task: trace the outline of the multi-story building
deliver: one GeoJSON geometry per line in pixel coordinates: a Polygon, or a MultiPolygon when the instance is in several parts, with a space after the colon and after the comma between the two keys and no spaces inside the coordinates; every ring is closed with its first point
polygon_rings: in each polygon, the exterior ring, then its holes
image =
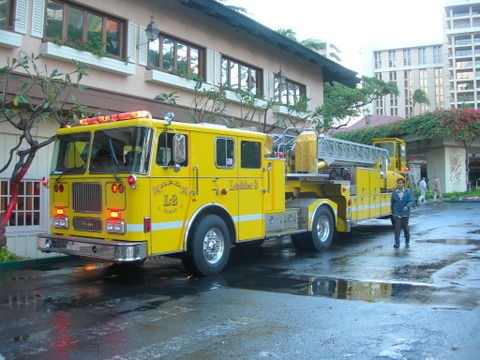
{"type": "MultiPolygon", "coordinates": [[[[156,117],[162,117],[166,112],[175,111],[176,120],[188,122],[205,120],[196,117],[206,100],[203,91],[222,93],[227,104],[215,118],[218,123],[254,127],[262,131],[264,124],[270,126],[278,120],[289,121],[300,114],[290,112],[287,105],[295,105],[304,95],[310,99],[309,106],[313,108],[323,103],[323,82],[334,80],[352,87],[357,83],[356,73],[231,9],[214,0],[103,0],[0,0],[0,68],[6,65],[7,59],[18,56],[20,51],[30,54],[43,54],[36,65],[64,73],[72,70],[72,58],[89,66],[88,75],[82,82],[85,89],[76,99],[89,108],[102,113],[126,112],[141,109],[148,110],[156,117]],[[244,101],[239,90],[245,90],[254,95],[253,101],[244,101]],[[261,109],[272,99],[277,104],[266,113],[261,109]]],[[[7,229],[8,248],[20,255],[35,257],[41,255],[35,252],[35,235],[47,230],[47,192],[40,184],[40,180],[49,170],[51,147],[45,147],[37,155],[37,159],[26,174],[20,190],[21,198],[7,229]]],[[[0,116],[0,169],[5,164],[11,149],[17,144],[21,134],[0,116]]],[[[13,164],[0,174],[0,214],[4,212],[9,199],[9,178],[12,173],[13,164]]],[[[53,121],[39,124],[33,131],[37,141],[42,142],[54,134],[56,125],[53,121]]],[[[17,87],[27,78],[26,74],[17,73],[17,87]]],[[[7,90],[14,93],[15,85],[7,90]]]]}
{"type": "Polygon", "coordinates": [[[386,96],[377,100],[373,104],[372,115],[399,116],[405,118],[425,112],[445,107],[444,80],[444,61],[442,44],[434,44],[410,45],[402,47],[397,47],[378,49],[373,50],[371,61],[374,76],[386,82],[393,81],[397,83],[399,94],[386,96]],[[418,88],[427,95],[429,103],[415,103],[413,94],[418,88]]]}
{"type": "Polygon", "coordinates": [[[321,41],[323,47],[321,50],[317,51],[322,55],[338,63],[342,63],[341,50],[333,43],[326,41],[321,41]]]}
{"type": "Polygon", "coordinates": [[[449,98],[448,99],[450,106],[455,108],[464,107],[480,109],[480,1],[458,0],[445,0],[444,20],[445,28],[445,41],[448,52],[448,58],[446,63],[448,68],[449,98]]]}

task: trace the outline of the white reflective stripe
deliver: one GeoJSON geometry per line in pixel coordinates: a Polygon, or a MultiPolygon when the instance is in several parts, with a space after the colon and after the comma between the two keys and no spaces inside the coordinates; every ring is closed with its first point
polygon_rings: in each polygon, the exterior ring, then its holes
{"type": "Polygon", "coordinates": [[[152,229],[153,231],[158,230],[165,230],[176,229],[180,229],[184,227],[184,222],[182,221],[174,221],[172,222],[152,223],[152,229]]]}
{"type": "Polygon", "coordinates": [[[250,214],[248,215],[242,215],[238,216],[238,218],[237,222],[255,221],[262,220],[263,216],[262,214],[250,214]]]}
{"type": "MultiPolygon", "coordinates": [[[[152,223],[151,228],[152,231],[165,230],[176,229],[180,229],[184,227],[184,225],[182,221],[176,221],[174,222],[168,222],[152,223]]],[[[130,232],[144,232],[144,225],[142,224],[127,224],[127,231],[130,232]]]]}
{"type": "MultiPolygon", "coordinates": [[[[171,222],[166,222],[152,223],[151,227],[152,231],[177,229],[180,229],[184,227],[184,223],[181,221],[175,221],[171,222]]],[[[257,221],[263,219],[263,214],[250,214],[248,215],[243,215],[239,216],[237,222],[257,221]]],[[[127,224],[127,232],[144,232],[144,224],[127,224]]]]}
{"type": "Polygon", "coordinates": [[[144,225],[142,224],[127,224],[127,232],[144,232],[144,225]]]}

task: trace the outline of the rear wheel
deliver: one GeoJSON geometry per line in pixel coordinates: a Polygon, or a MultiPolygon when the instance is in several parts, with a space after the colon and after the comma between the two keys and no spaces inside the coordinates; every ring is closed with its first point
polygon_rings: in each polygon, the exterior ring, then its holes
{"type": "Polygon", "coordinates": [[[326,250],[332,243],[334,235],[334,223],[332,214],[328,208],[322,205],[316,212],[312,224],[312,231],[300,234],[292,235],[292,242],[295,247],[300,250],[319,251],[326,250]]]}
{"type": "Polygon", "coordinates": [[[189,270],[198,275],[206,276],[218,273],[222,271],[226,265],[228,261],[230,253],[230,235],[227,227],[224,221],[217,215],[210,214],[200,219],[191,231],[188,242],[188,251],[182,259],[184,266],[189,270]]]}

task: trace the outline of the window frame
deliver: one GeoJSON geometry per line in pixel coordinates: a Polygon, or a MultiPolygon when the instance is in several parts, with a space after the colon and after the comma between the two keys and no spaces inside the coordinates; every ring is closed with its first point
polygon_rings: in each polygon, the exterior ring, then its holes
{"type": "Polygon", "coordinates": [[[375,51],[374,53],[374,57],[375,69],[379,69],[382,68],[382,53],[378,51],[375,51]]]}
{"type": "Polygon", "coordinates": [[[13,22],[15,18],[15,13],[14,8],[15,10],[16,1],[14,0],[7,0],[6,5],[7,6],[6,11],[6,20],[4,24],[0,22],[0,29],[5,30],[9,30],[9,31],[13,29],[13,22]]]}
{"type": "Polygon", "coordinates": [[[389,50],[388,54],[389,62],[389,67],[395,67],[397,66],[396,61],[396,50],[389,50]]]}
{"type": "Polygon", "coordinates": [[[419,47],[418,50],[418,64],[421,65],[425,65],[427,62],[427,51],[426,47],[419,47]]]}
{"type": "Polygon", "coordinates": [[[197,76],[203,80],[205,76],[205,49],[198,45],[164,33],[160,33],[157,39],[147,43],[146,47],[147,49],[147,67],[169,73],[191,76],[197,76]],[[173,52],[174,54],[172,68],[168,69],[163,67],[164,52],[163,49],[164,40],[170,40],[173,44],[173,52]],[[178,70],[178,52],[179,45],[183,45],[187,47],[187,63],[186,65],[187,71],[185,72],[178,70]],[[198,73],[194,73],[192,70],[192,49],[197,50],[198,52],[198,65],[197,63],[198,73]],[[151,51],[155,51],[150,49],[151,44],[158,44],[158,64],[152,63],[151,51]]]}
{"type": "Polygon", "coordinates": [[[254,94],[255,96],[262,97],[263,95],[262,88],[263,90],[263,72],[261,69],[236,59],[223,55],[221,55],[220,66],[220,83],[222,88],[234,91],[246,91],[254,94]],[[247,68],[248,72],[247,79],[247,86],[245,89],[242,84],[242,69],[247,68]],[[237,67],[237,81],[235,86],[232,82],[232,64],[237,67]],[[255,86],[250,86],[248,78],[253,79],[255,86]],[[255,78],[250,74],[253,72],[255,73],[255,78]],[[224,69],[229,69],[229,71],[224,71],[224,69]],[[226,66],[224,66],[224,62],[226,62],[226,66]],[[253,88],[256,91],[252,91],[253,88]]]}
{"type": "Polygon", "coordinates": [[[63,0],[47,0],[45,3],[45,10],[44,39],[52,41],[61,45],[72,47],[81,50],[88,51],[101,56],[107,56],[116,59],[125,59],[128,47],[127,40],[128,25],[127,20],[116,16],[81,4],[63,0]],[[49,3],[56,3],[63,6],[62,25],[61,34],[54,37],[47,35],[48,27],[48,7],[49,3]],[[87,44],[89,32],[88,23],[89,15],[94,15],[101,18],[101,41],[103,44],[101,49],[89,49],[87,44]],[[68,40],[68,24],[70,9],[77,9],[82,11],[82,39],[68,40]],[[113,21],[119,24],[118,54],[107,51],[107,21],[113,21]]]}
{"type": "MultiPolygon", "coordinates": [[[[23,179],[20,183],[18,198],[18,201],[10,219],[8,226],[17,228],[28,228],[42,226],[42,187],[40,179],[23,179]],[[27,224],[27,215],[29,215],[31,220],[29,224],[27,224]],[[31,184],[30,192],[24,190],[28,189],[28,184],[31,184]],[[20,218],[23,218],[23,223],[18,223],[20,218]],[[22,192],[22,185],[23,187],[23,195],[22,192]],[[30,208],[24,208],[30,206],[30,208]]],[[[4,214],[11,198],[11,192],[10,179],[0,179],[0,215],[4,214]],[[6,195],[1,191],[6,189],[6,195]]]]}
{"type": "Polygon", "coordinates": [[[219,136],[215,138],[215,166],[220,169],[235,169],[235,142],[234,138],[225,136],[219,136]],[[224,150],[225,157],[224,158],[224,164],[219,164],[219,155],[222,155],[219,151],[219,140],[225,141],[224,150]],[[229,150],[232,150],[231,164],[227,164],[229,159],[228,154],[229,150]],[[229,144],[231,144],[231,148],[228,147],[229,144]]]}
{"type": "Polygon", "coordinates": [[[164,167],[173,166],[174,164],[173,160],[174,156],[174,151],[173,146],[174,148],[173,140],[176,134],[185,135],[185,144],[186,158],[184,162],[177,164],[181,167],[187,167],[189,164],[189,133],[179,132],[180,133],[174,132],[163,131],[158,134],[157,141],[157,148],[155,154],[155,162],[154,160],[155,165],[164,168],[164,167]],[[161,157],[160,156],[160,149],[167,149],[167,147],[170,151],[169,157],[165,163],[159,161],[161,157]],[[167,146],[162,146],[162,136],[166,136],[166,142],[165,140],[167,146]]]}
{"type": "Polygon", "coordinates": [[[274,99],[278,104],[283,105],[290,106],[294,106],[299,103],[301,99],[306,97],[306,85],[302,84],[286,78],[282,79],[277,75],[275,75],[274,80],[274,99]],[[292,99],[290,90],[292,87],[294,89],[293,102],[292,99]],[[286,102],[282,100],[284,100],[284,96],[286,96],[286,102]],[[299,90],[297,95],[296,90],[299,90]]]}
{"type": "Polygon", "coordinates": [[[262,161],[262,147],[260,141],[246,140],[240,140],[240,169],[261,169],[262,161]],[[244,148],[244,145],[248,144],[255,145],[255,147],[244,148]],[[252,156],[252,152],[256,159],[250,159],[252,156]],[[255,162],[253,165],[253,161],[255,162]]]}

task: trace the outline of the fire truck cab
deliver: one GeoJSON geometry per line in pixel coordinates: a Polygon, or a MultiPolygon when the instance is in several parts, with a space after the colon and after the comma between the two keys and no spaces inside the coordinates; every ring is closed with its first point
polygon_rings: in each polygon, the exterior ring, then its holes
{"type": "MultiPolygon", "coordinates": [[[[331,144],[310,130],[300,134],[288,157],[281,156],[273,150],[273,137],[262,133],[209,124],[191,124],[174,122],[170,115],[161,120],[152,118],[148,112],[141,111],[84,119],[71,127],[58,130],[49,180],[51,221],[49,233],[38,235],[38,249],[116,262],[140,262],[151,256],[179,254],[186,268],[200,275],[218,273],[227,265],[231,246],[249,242],[260,242],[267,238],[289,235],[297,248],[319,251],[329,247],[335,231],[348,232],[355,221],[389,215],[391,182],[402,175],[398,169],[388,168],[392,161],[386,148],[370,146],[369,162],[359,164],[353,159],[333,159],[336,149],[327,149],[331,144]]],[[[387,139],[396,144],[402,140],[387,139]]]]}

